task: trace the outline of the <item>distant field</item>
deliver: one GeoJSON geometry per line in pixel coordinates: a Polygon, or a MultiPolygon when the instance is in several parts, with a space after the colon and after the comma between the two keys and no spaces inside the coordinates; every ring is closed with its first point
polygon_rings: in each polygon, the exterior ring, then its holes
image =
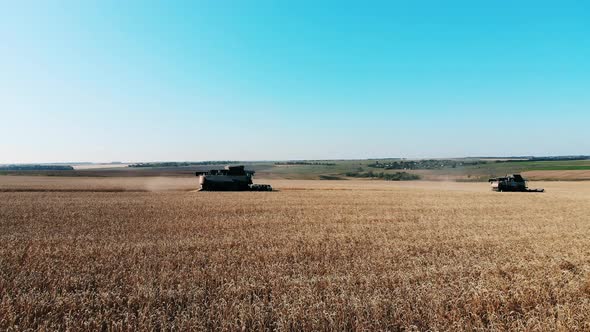
{"type": "Polygon", "coordinates": [[[496,163],[489,164],[488,168],[495,171],[498,171],[506,169],[529,170],[590,170],[590,160],[578,160],[574,161],[528,161],[518,162],[496,163]]]}
{"type": "Polygon", "coordinates": [[[74,169],[77,170],[84,170],[95,169],[93,170],[100,169],[112,169],[119,168],[128,167],[128,164],[82,164],[78,165],[73,165],[74,169]]]}
{"type": "Polygon", "coordinates": [[[532,180],[564,180],[590,180],[590,170],[561,170],[563,171],[548,170],[544,171],[541,170],[537,171],[527,171],[523,173],[526,177],[532,180]]]}
{"type": "Polygon", "coordinates": [[[194,192],[195,178],[120,178],[15,177],[5,176],[0,181],[0,330],[394,330],[590,330],[590,182],[537,182],[547,193],[492,193],[487,183],[430,182],[344,181],[268,180],[279,192],[236,193],[194,192]]]}
{"type": "Polygon", "coordinates": [[[590,166],[582,165],[557,165],[553,166],[549,165],[547,166],[535,167],[531,167],[527,169],[540,170],[590,170],[590,166]]]}
{"type": "Polygon", "coordinates": [[[336,161],[336,166],[320,166],[292,165],[266,168],[259,172],[260,176],[272,178],[301,179],[318,179],[323,175],[339,177],[344,176],[347,172],[356,171],[364,172],[369,171],[377,172],[394,173],[398,171],[404,171],[420,175],[423,180],[450,181],[464,180],[479,181],[487,181],[487,178],[501,176],[506,174],[537,171],[563,171],[564,173],[555,172],[547,173],[540,179],[549,180],[585,180],[589,178],[584,173],[568,172],[571,171],[585,171],[590,170],[590,160],[564,161],[532,161],[502,162],[490,161],[486,164],[448,168],[421,170],[387,170],[368,167],[375,161],[336,161]]]}
{"type": "MultiPolygon", "coordinates": [[[[256,177],[267,179],[330,180],[347,178],[347,174],[372,172],[390,174],[398,172],[406,172],[420,175],[422,180],[451,181],[474,181],[485,182],[488,178],[514,173],[536,174],[532,179],[555,180],[587,180],[586,171],[590,171],[590,160],[536,161],[513,161],[509,162],[492,160],[487,160],[486,164],[470,165],[432,169],[386,169],[369,167],[377,160],[331,160],[329,161],[311,161],[321,165],[296,165],[276,164],[270,161],[260,162],[244,162],[247,168],[256,171],[256,177]],[[539,177],[537,171],[551,171],[539,177]]],[[[73,171],[0,171],[0,175],[38,175],[61,176],[100,177],[189,177],[194,176],[195,172],[209,169],[213,167],[221,167],[225,165],[202,165],[171,167],[151,167],[131,168],[118,164],[116,165],[89,165],[75,166],[73,171]]],[[[459,161],[473,162],[473,159],[453,159],[459,161]]],[[[380,164],[397,160],[379,160],[380,164]]]]}

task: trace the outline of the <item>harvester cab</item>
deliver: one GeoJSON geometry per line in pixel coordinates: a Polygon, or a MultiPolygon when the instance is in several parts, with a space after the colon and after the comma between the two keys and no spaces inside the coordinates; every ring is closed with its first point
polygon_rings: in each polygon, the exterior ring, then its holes
{"type": "Polygon", "coordinates": [[[494,191],[505,192],[503,191],[522,192],[544,192],[544,189],[532,189],[528,188],[526,182],[528,181],[519,174],[512,174],[504,177],[490,178],[489,181],[491,184],[491,189],[494,191]]]}

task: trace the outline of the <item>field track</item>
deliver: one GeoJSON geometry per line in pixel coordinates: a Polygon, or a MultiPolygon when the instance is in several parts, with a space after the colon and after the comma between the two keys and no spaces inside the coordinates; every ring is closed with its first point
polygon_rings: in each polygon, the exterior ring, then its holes
{"type": "Polygon", "coordinates": [[[356,330],[586,330],[590,330],[590,182],[533,182],[530,186],[546,188],[546,193],[493,193],[485,183],[426,182],[258,180],[280,190],[276,192],[235,193],[195,192],[196,178],[81,178],[0,176],[0,330],[46,329],[51,330],[203,329],[356,330]]]}

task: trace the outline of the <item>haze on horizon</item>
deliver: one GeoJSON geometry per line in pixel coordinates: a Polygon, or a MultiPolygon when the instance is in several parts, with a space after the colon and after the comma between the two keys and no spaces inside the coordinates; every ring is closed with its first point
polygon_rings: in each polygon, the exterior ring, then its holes
{"type": "Polygon", "coordinates": [[[590,154],[588,127],[590,120],[590,3],[575,1],[489,1],[454,1],[372,2],[369,6],[334,1],[285,3],[274,1],[197,1],[193,2],[113,1],[6,2],[0,5],[0,124],[0,163],[84,161],[108,162],[113,161],[346,159],[385,157],[430,158],[477,156],[558,155],[590,154]]]}

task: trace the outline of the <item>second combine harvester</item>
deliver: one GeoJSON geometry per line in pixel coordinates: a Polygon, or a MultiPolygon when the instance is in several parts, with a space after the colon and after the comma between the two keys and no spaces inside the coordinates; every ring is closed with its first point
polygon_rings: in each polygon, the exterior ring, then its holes
{"type": "Polygon", "coordinates": [[[519,174],[512,174],[504,177],[493,178],[489,179],[493,191],[497,191],[502,192],[506,191],[521,192],[544,192],[544,189],[532,189],[528,188],[526,184],[526,180],[519,174]]]}
{"type": "Polygon", "coordinates": [[[265,184],[253,184],[252,180],[253,174],[256,172],[245,170],[245,166],[242,165],[238,166],[227,166],[223,169],[214,169],[202,172],[196,172],[196,176],[199,176],[200,191],[272,191],[272,186],[265,184]]]}

